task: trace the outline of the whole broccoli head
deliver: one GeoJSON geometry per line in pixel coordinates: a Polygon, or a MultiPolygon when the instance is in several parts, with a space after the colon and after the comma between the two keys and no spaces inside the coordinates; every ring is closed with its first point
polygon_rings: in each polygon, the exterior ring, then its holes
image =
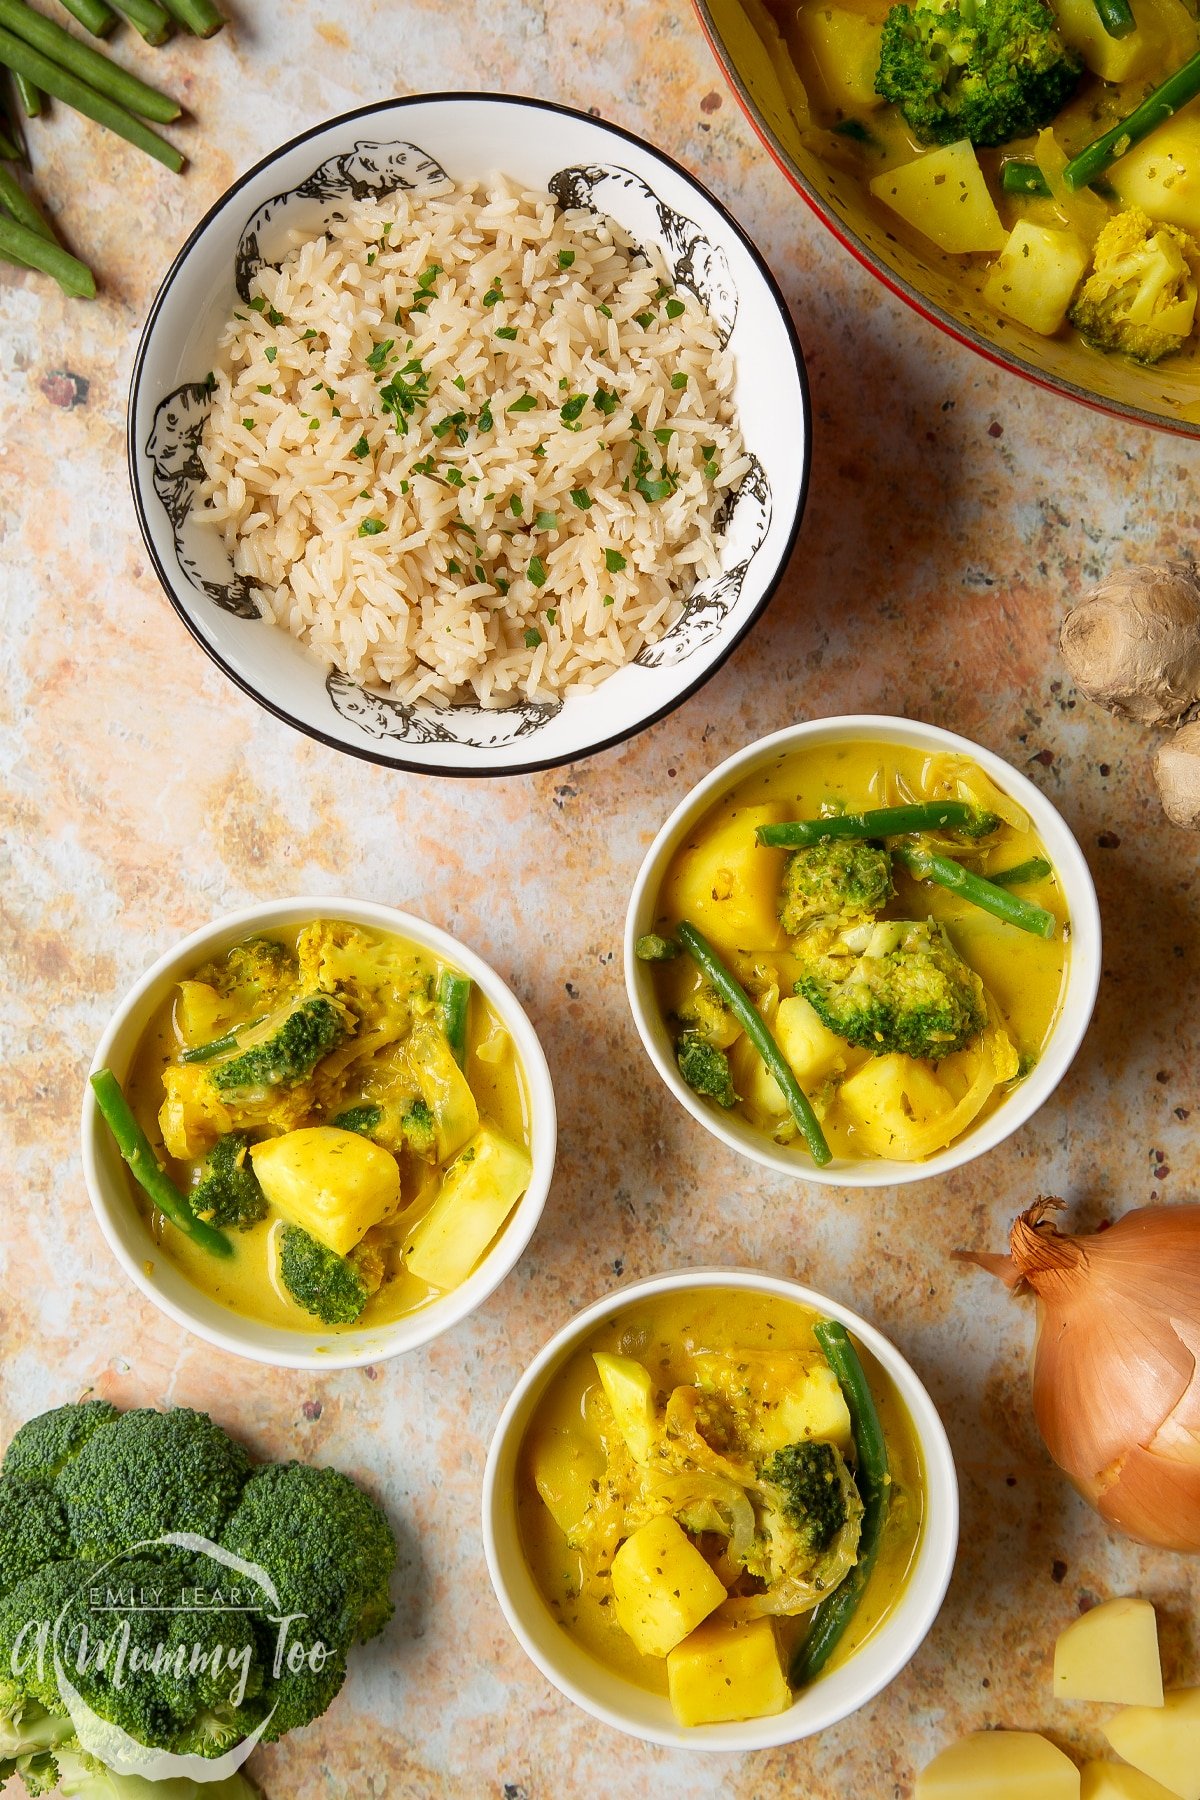
{"type": "Polygon", "coordinates": [[[247,1153],[252,1142],[247,1133],[232,1132],[220,1137],[207,1158],[202,1179],[188,1195],[189,1204],[196,1215],[219,1227],[246,1229],[266,1216],[268,1205],[247,1153]]]}
{"type": "Polygon", "coordinates": [[[1054,12],[1040,0],[917,0],[916,5],[893,5],[884,22],[875,92],[898,106],[913,131],[925,143],[949,144],[965,138],[980,146],[999,145],[1050,123],[1076,87],[1082,70],[1081,60],[1062,40],[1054,12]]]}
{"type": "Polygon", "coordinates": [[[760,1479],[777,1488],[781,1511],[815,1557],[824,1551],[845,1524],[848,1516],[847,1496],[841,1476],[841,1458],[833,1444],[817,1440],[805,1440],[782,1447],[760,1468],[760,1479]]]}
{"type": "Polygon", "coordinates": [[[126,1412],[109,1429],[96,1433],[60,1471],[55,1488],[66,1514],[76,1555],[94,1560],[114,1556],[136,1544],[171,1532],[190,1531],[214,1539],[236,1503],[249,1470],[247,1455],[207,1415],[183,1407],[164,1413],[149,1408],[126,1412]]]}
{"type": "Polygon", "coordinates": [[[349,1032],[349,1022],[342,1004],[323,994],[298,999],[242,1037],[243,1048],[226,1060],[210,1065],[211,1081],[222,1094],[295,1086],[309,1078],[317,1064],[344,1041],[349,1032]]]}
{"type": "Polygon", "coordinates": [[[0,1478],[17,1477],[23,1480],[52,1481],[62,1468],[98,1430],[117,1421],[121,1416],[117,1408],[103,1400],[89,1400],[64,1405],[33,1418],[20,1427],[10,1442],[0,1467],[0,1478]]]}
{"type": "Polygon", "coordinates": [[[981,979],[956,953],[940,923],[892,921],[843,931],[813,929],[797,946],[804,970],[794,984],[828,1028],[854,1046],[881,1054],[896,1053],[937,1060],[967,1046],[981,1035],[987,1020],[981,979]]]}
{"type": "Polygon", "coordinates": [[[890,855],[884,847],[864,841],[832,838],[796,850],[789,856],[784,873],[779,919],[789,937],[800,935],[815,918],[836,915],[848,923],[875,916],[894,896],[890,855]]]}
{"type": "Polygon", "coordinates": [[[46,1483],[7,1477],[0,1480],[0,1597],[7,1593],[44,1565],[69,1557],[71,1553],[68,1525],[61,1505],[52,1487],[46,1483]]]}
{"type": "Polygon", "coordinates": [[[676,1061],[683,1079],[694,1091],[728,1109],[737,1104],[738,1097],[735,1091],[728,1056],[696,1031],[685,1031],[676,1042],[676,1061]]]}
{"type": "Polygon", "coordinates": [[[360,1246],[343,1258],[299,1227],[287,1225],[282,1232],[279,1253],[279,1277],[296,1303],[328,1325],[349,1325],[357,1321],[379,1283],[380,1271],[369,1246],[360,1246]]]}
{"type": "Polygon", "coordinates": [[[1094,249],[1092,267],[1070,310],[1070,320],[1093,347],[1123,353],[1146,365],[1181,349],[1194,330],[1200,269],[1200,250],[1188,233],[1172,225],[1154,222],[1139,208],[1128,208],[1109,220],[1098,236],[1094,249]]]}

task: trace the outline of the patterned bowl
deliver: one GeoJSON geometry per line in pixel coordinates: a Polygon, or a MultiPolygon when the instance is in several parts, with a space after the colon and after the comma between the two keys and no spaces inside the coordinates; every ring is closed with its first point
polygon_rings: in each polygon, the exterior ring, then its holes
{"type": "Polygon", "coordinates": [[[227,675],[278,717],[335,748],[394,767],[459,776],[509,774],[568,763],[629,737],[680,704],[725,661],[769,600],[795,542],[806,495],[810,455],[809,403],[802,355],[783,298],[760,256],[727,212],[682,168],[637,138],[584,114],[534,100],[472,95],[435,95],[374,105],[325,123],[287,144],[238,180],[196,227],[168,272],[151,309],[134,364],[129,411],[128,454],[135,503],[146,548],[170,600],[195,638],[227,675]],[[210,399],[206,379],[223,325],[260,265],[282,256],[289,230],[318,231],[347,199],[483,176],[495,170],[615,219],[637,242],[659,248],[677,283],[700,297],[736,357],[735,403],[753,466],[722,508],[723,554],[720,575],[697,583],[676,626],[592,692],[547,703],[525,701],[501,710],[406,703],[327,669],[262,613],[249,582],[235,574],[221,538],[192,511],[201,471],[196,449],[210,399]]]}
{"type": "Polygon", "coordinates": [[[776,162],[835,237],[894,293],[951,336],[1000,365],[1058,393],[1105,412],[1190,436],[1200,436],[1200,377],[1165,366],[1143,368],[1124,357],[1103,355],[1071,336],[1046,338],[994,312],[962,282],[960,260],[916,236],[898,236],[898,220],[870,196],[862,180],[822,160],[800,125],[796,109],[805,105],[802,87],[775,24],[761,0],[693,0],[703,29],[747,116],[776,162]]]}

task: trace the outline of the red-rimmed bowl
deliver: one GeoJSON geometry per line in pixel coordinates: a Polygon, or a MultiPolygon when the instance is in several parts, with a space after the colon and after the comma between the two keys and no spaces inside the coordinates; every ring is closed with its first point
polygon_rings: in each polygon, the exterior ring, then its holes
{"type": "Polygon", "coordinates": [[[775,23],[762,0],[693,0],[701,25],[739,101],[768,150],[814,212],[857,259],[921,315],[984,356],[1042,386],[1101,411],[1193,437],[1200,436],[1200,364],[1193,359],[1144,368],[1124,358],[1092,350],[1071,334],[1047,339],[993,311],[962,282],[960,259],[897,233],[904,228],[871,196],[861,178],[824,160],[797,115],[805,104],[803,88],[775,23]]]}

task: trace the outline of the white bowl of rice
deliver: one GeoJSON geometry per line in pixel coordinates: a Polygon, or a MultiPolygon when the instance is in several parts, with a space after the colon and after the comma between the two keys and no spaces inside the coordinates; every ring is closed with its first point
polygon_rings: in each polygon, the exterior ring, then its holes
{"type": "Polygon", "coordinates": [[[129,413],[130,474],[143,538],[163,585],[190,631],[224,671],[277,716],[326,743],[390,766],[462,776],[511,773],[569,762],[630,736],[691,695],[730,653],[768,601],[796,540],[809,477],[810,417],[803,361],[785,302],[760,256],[726,211],[680,166],[622,130],[549,103],[496,96],[443,95],[377,104],[325,124],[288,144],[237,181],[192,233],[156,296],[135,361],[129,413]]]}

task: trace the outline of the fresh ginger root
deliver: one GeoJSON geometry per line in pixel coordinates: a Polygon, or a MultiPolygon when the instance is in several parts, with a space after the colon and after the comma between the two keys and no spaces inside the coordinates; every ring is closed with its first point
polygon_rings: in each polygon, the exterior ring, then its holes
{"type": "Polygon", "coordinates": [[[1200,720],[1183,727],[1156,752],[1153,765],[1155,778],[1164,810],[1173,823],[1187,829],[1200,829],[1200,720]]]}
{"type": "Polygon", "coordinates": [[[1061,650],[1078,690],[1088,698],[1121,715],[1149,725],[1175,726],[1200,704],[1200,573],[1192,562],[1174,561],[1156,565],[1138,565],[1114,572],[1092,589],[1064,620],[1060,635],[1061,650]]]}

